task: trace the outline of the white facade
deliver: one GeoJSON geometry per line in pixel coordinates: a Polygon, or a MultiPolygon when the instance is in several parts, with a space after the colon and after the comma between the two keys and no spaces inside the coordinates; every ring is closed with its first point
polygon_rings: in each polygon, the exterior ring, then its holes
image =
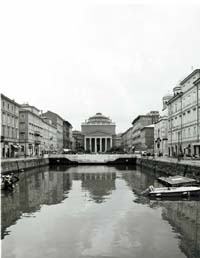
{"type": "MultiPolygon", "coordinates": [[[[174,92],[174,96],[169,100],[168,105],[168,152],[170,156],[177,156],[181,155],[192,156],[200,156],[200,140],[199,136],[200,130],[200,77],[200,69],[197,69],[189,75],[180,83],[178,91],[174,92]]],[[[174,88],[177,90],[178,86],[174,88]]]]}
{"type": "Polygon", "coordinates": [[[155,155],[160,156],[160,155],[165,156],[169,155],[168,154],[168,131],[167,133],[168,120],[167,116],[162,116],[156,124],[155,122],[154,129],[154,151],[155,155]]]}
{"type": "Polygon", "coordinates": [[[45,118],[41,117],[39,110],[33,106],[29,106],[28,104],[23,104],[25,105],[21,105],[19,119],[19,140],[22,147],[21,154],[27,156],[39,156],[45,153],[48,153],[57,150],[57,128],[52,123],[49,118],[47,121],[45,118]]]}
{"type": "Polygon", "coordinates": [[[109,150],[114,146],[113,141],[115,137],[116,133],[115,132],[115,123],[112,122],[110,118],[106,117],[100,113],[95,113],[97,114],[91,117],[83,123],[82,124],[82,132],[84,136],[84,149],[85,151],[89,151],[94,153],[105,152],[109,150]]]}

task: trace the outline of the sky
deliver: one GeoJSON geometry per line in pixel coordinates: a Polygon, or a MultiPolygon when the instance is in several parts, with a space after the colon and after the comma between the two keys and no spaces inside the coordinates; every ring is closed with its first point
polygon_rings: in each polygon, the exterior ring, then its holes
{"type": "Polygon", "coordinates": [[[80,130],[81,123],[99,111],[109,117],[116,123],[116,129],[117,133],[123,132],[131,126],[131,122],[139,115],[147,113],[152,110],[162,111],[162,97],[171,92],[177,84],[195,69],[200,68],[200,3],[194,0],[186,1],[110,0],[57,0],[13,1],[1,1],[0,8],[0,33],[1,37],[0,44],[0,92],[19,103],[28,103],[35,106],[44,112],[51,110],[70,122],[75,130],[80,130]]]}

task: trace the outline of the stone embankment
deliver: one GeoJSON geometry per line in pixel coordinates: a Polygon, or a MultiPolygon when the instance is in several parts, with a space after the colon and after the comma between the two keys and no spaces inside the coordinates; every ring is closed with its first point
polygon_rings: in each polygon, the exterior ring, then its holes
{"type": "Polygon", "coordinates": [[[132,164],[136,164],[136,158],[134,155],[130,154],[116,154],[112,155],[108,154],[82,154],[72,155],[68,154],[64,154],[60,155],[52,155],[48,157],[36,158],[28,158],[12,159],[2,160],[1,163],[1,174],[5,173],[21,171],[25,171],[25,170],[43,166],[48,165],[99,165],[103,165],[132,164]]]}
{"type": "Polygon", "coordinates": [[[49,164],[49,158],[21,158],[19,159],[15,159],[1,160],[1,172],[2,174],[12,172],[20,171],[24,171],[28,169],[32,169],[32,168],[44,166],[49,164]]]}
{"type": "Polygon", "coordinates": [[[148,168],[157,172],[160,172],[166,175],[166,176],[170,176],[179,175],[197,179],[200,183],[200,166],[192,164],[191,164],[188,162],[179,162],[174,160],[174,162],[165,160],[161,160],[145,158],[137,158],[136,162],[137,164],[138,165],[145,168],[148,168]]]}

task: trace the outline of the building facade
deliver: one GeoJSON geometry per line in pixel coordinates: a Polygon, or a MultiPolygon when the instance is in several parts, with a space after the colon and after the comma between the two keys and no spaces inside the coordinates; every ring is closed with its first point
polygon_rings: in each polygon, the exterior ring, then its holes
{"type": "Polygon", "coordinates": [[[141,129],[141,150],[147,151],[149,153],[153,154],[154,152],[154,125],[148,125],[150,126],[146,126],[141,129]]]}
{"type": "Polygon", "coordinates": [[[196,156],[200,157],[200,136],[199,138],[200,130],[200,96],[200,69],[196,69],[183,80],[180,83],[180,84],[173,89],[174,95],[168,102],[168,146],[168,152],[170,156],[177,156],[181,155],[192,156],[196,156]]]}
{"type": "Polygon", "coordinates": [[[57,151],[57,129],[55,125],[53,125],[51,119],[43,117],[41,117],[43,121],[43,151],[45,154],[48,153],[53,153],[57,151]]]}
{"type": "Polygon", "coordinates": [[[132,131],[133,127],[131,127],[128,129],[123,133],[122,132],[121,139],[121,144],[124,150],[124,151],[128,152],[132,152],[133,151],[132,146],[132,131]]]}
{"type": "Polygon", "coordinates": [[[72,139],[72,144],[73,148],[71,148],[75,151],[83,151],[84,149],[84,135],[82,134],[83,133],[77,130],[73,130],[75,131],[72,131],[73,141],[72,139]]]}
{"type": "Polygon", "coordinates": [[[1,95],[1,158],[10,158],[15,157],[17,156],[20,149],[19,140],[19,111],[20,105],[14,101],[2,94],[1,95]]]}
{"type": "Polygon", "coordinates": [[[115,147],[122,147],[122,133],[120,133],[116,135],[114,141],[115,147]]]}
{"type": "Polygon", "coordinates": [[[22,104],[20,108],[19,121],[19,140],[22,147],[21,151],[23,155],[28,156],[38,156],[41,154],[42,148],[43,122],[40,116],[40,110],[33,106],[31,106],[27,104],[22,104]]]}
{"type": "Polygon", "coordinates": [[[21,152],[22,155],[32,157],[36,156],[40,156],[47,153],[51,153],[57,150],[57,129],[49,118],[41,117],[40,110],[33,106],[27,104],[23,104],[20,108],[19,121],[19,140],[21,147],[22,145],[21,152]]]}
{"type": "Polygon", "coordinates": [[[115,123],[113,123],[111,119],[105,116],[100,113],[96,113],[96,115],[92,116],[81,125],[82,131],[83,136],[84,134],[84,149],[85,151],[89,151],[93,153],[105,152],[112,148],[115,144],[113,142],[116,134],[115,131],[116,126],[115,123]]]}
{"type": "Polygon", "coordinates": [[[63,148],[63,126],[64,118],[63,120],[60,116],[55,113],[51,111],[48,111],[44,113],[43,112],[42,117],[45,117],[51,119],[52,123],[57,129],[57,148],[56,148],[58,152],[62,152],[63,148]]]}
{"type": "Polygon", "coordinates": [[[72,125],[67,121],[63,121],[63,148],[66,149],[72,149],[72,125]]]}
{"type": "Polygon", "coordinates": [[[168,115],[167,104],[168,102],[173,96],[169,94],[168,94],[164,96],[162,100],[163,100],[163,108],[160,115],[159,119],[154,125],[154,154],[157,156],[168,156],[168,115]]]}
{"type": "Polygon", "coordinates": [[[140,115],[133,120],[132,125],[132,147],[134,150],[141,151],[145,149],[142,146],[142,137],[141,130],[146,126],[151,125],[157,122],[159,118],[159,112],[157,111],[152,111],[146,115],[140,115]]]}

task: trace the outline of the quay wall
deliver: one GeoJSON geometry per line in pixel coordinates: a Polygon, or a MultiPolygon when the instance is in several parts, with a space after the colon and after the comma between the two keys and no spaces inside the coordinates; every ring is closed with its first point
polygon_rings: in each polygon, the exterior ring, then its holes
{"type": "Polygon", "coordinates": [[[11,172],[15,172],[24,170],[31,169],[37,167],[45,166],[49,164],[49,158],[26,158],[22,159],[18,159],[12,160],[13,159],[7,160],[1,160],[1,172],[2,174],[11,172]]]}
{"type": "Polygon", "coordinates": [[[200,167],[198,166],[193,165],[189,164],[182,164],[178,162],[171,162],[155,160],[154,159],[140,158],[137,157],[136,164],[140,166],[141,167],[148,168],[157,172],[159,172],[164,174],[167,176],[171,176],[178,175],[196,179],[200,182],[200,167]]]}

